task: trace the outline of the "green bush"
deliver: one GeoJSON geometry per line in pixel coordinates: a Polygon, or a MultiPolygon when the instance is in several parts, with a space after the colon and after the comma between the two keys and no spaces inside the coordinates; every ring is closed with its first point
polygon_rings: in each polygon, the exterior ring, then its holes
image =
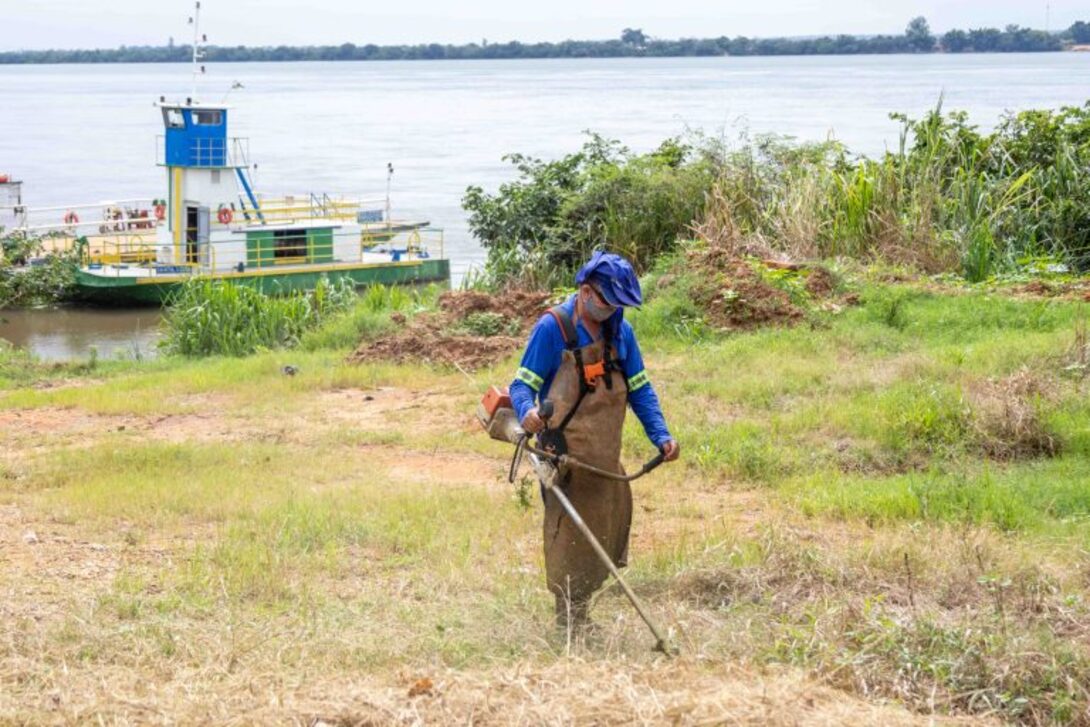
{"type": "Polygon", "coordinates": [[[437,288],[431,286],[422,290],[415,290],[378,284],[369,287],[350,307],[329,317],[315,329],[307,331],[302,337],[299,345],[306,350],[353,350],[362,341],[374,339],[392,330],[396,325],[391,316],[395,312],[410,314],[427,308],[432,305],[437,295],[437,288]]]}
{"type": "Polygon", "coordinates": [[[18,235],[0,236],[0,309],[7,307],[32,307],[67,301],[75,296],[75,272],[80,256],[81,244],[76,244],[68,252],[44,254],[42,239],[18,235]]]}
{"type": "Polygon", "coordinates": [[[469,226],[488,252],[485,275],[488,286],[497,287],[514,283],[545,290],[570,284],[572,274],[597,248],[608,248],[626,255],[641,270],[648,268],[658,256],[670,250],[703,210],[705,195],[717,175],[714,150],[710,145],[694,146],[670,138],[651,154],[635,155],[615,141],[593,135],[580,151],[550,163],[518,154],[505,157],[519,172],[518,180],[502,185],[495,195],[475,186],[468,187],[462,203],[469,214],[469,226]]]}
{"type": "Polygon", "coordinates": [[[520,321],[495,312],[484,311],[469,314],[462,320],[455,331],[473,336],[488,337],[501,335],[514,336],[519,334],[521,327],[520,321]]]}

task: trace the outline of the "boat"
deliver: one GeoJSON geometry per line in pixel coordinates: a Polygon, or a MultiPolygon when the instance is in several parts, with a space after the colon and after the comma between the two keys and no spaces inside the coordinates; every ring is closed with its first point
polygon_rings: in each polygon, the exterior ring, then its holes
{"type": "MultiPolygon", "coordinates": [[[[443,253],[443,232],[424,221],[392,217],[389,190],[393,167],[387,164],[387,192],[385,198],[360,199],[309,193],[265,197],[254,190],[248,140],[228,136],[229,105],[197,101],[194,94],[179,102],[160,97],[157,103],[164,130],[159,139],[157,164],[165,171],[167,192],[164,197],[32,210],[17,205],[15,231],[44,237],[47,252],[76,248],[80,256],[75,280],[81,297],[106,304],[161,303],[186,282],[197,276],[255,287],[270,294],[312,289],[323,276],[333,282],[346,280],[355,285],[440,283],[449,286],[450,266],[443,253]],[[52,214],[61,220],[41,221],[52,214]]],[[[195,70],[199,59],[200,37],[195,30],[194,49],[195,70]]]]}

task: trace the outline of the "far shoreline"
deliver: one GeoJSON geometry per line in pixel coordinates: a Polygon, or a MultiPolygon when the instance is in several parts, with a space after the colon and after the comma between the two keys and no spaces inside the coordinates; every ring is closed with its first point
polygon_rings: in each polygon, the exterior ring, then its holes
{"type": "MultiPolygon", "coordinates": [[[[338,59],[316,58],[290,59],[250,59],[218,60],[217,64],[241,65],[246,64],[274,65],[279,64],[325,64],[444,63],[459,64],[540,61],[558,62],[587,61],[632,61],[742,59],[765,60],[773,59],[878,57],[901,58],[905,57],[924,58],[947,57],[1013,57],[1071,55],[1090,53],[1090,45],[1065,48],[1054,51],[1024,51],[1002,52],[995,51],[960,53],[940,51],[928,53],[832,53],[826,54],[722,55],[613,56],[556,57],[546,56],[479,58],[408,58],[374,59],[338,59]]],[[[11,62],[0,59],[0,67],[100,66],[190,66],[191,62],[183,60],[30,61],[11,62]]]]}

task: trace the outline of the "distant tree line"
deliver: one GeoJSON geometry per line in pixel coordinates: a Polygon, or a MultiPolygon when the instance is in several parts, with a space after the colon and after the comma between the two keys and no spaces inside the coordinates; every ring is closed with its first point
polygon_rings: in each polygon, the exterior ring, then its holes
{"type": "MultiPolygon", "coordinates": [[[[1002,30],[991,28],[952,30],[940,36],[934,36],[925,18],[912,19],[902,35],[855,36],[844,35],[809,38],[759,38],[735,37],[663,39],[649,37],[640,29],[626,28],[618,39],[528,43],[514,41],[499,43],[384,45],[347,43],[328,46],[208,46],[205,57],[206,62],[413,60],[654,57],[889,54],[897,53],[1038,52],[1063,50],[1069,44],[1090,44],[1090,23],[1079,21],[1060,34],[1011,25],[1002,30]]],[[[191,46],[170,44],[165,46],[123,46],[117,49],[20,51],[0,52],[0,64],[167,62],[187,62],[191,56],[191,46]]]]}

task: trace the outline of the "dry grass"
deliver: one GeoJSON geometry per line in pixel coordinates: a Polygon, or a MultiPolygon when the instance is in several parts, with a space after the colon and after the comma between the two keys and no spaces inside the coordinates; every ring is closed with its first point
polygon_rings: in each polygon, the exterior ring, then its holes
{"type": "MultiPolygon", "coordinates": [[[[111,724],[210,723],[232,725],[283,723],[305,725],[420,725],[424,724],[529,725],[735,724],[754,725],[885,725],[966,724],[967,720],[914,716],[894,707],[875,706],[806,680],[797,672],[761,674],[735,668],[722,672],[691,661],[649,666],[565,659],[546,667],[523,663],[483,672],[459,670],[406,671],[386,678],[327,676],[318,671],[286,678],[280,673],[248,668],[242,675],[225,670],[177,673],[169,682],[144,682],[130,671],[100,670],[98,681],[77,692],[60,683],[43,683],[40,698],[13,723],[101,722],[111,724]]],[[[5,719],[4,699],[0,696],[0,719],[5,719]]]]}
{"type": "Polygon", "coordinates": [[[970,389],[969,396],[972,414],[973,437],[986,455],[998,460],[1008,460],[1058,455],[1061,447],[1060,442],[1049,428],[1041,415],[1042,405],[1056,398],[1056,384],[1027,369],[1023,368],[1012,375],[979,383],[970,389]]]}

